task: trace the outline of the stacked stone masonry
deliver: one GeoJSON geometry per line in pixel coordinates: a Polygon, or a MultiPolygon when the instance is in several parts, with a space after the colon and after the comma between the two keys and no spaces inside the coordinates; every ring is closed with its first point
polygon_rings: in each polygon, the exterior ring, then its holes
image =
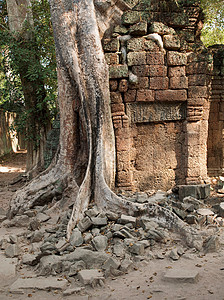
{"type": "MultiPolygon", "coordinates": [[[[209,106],[209,98],[211,86],[211,55],[200,43],[201,10],[197,1],[183,1],[176,6],[176,1],[165,1],[166,5],[162,6],[162,1],[126,1],[132,8],[124,12],[120,24],[115,26],[110,36],[106,35],[102,42],[107,63],[109,67],[112,117],[115,131],[117,160],[117,186],[122,189],[133,190],[168,189],[177,184],[196,184],[204,182],[207,178],[207,145],[209,106]]],[[[216,84],[215,78],[221,80],[215,77],[212,84],[216,84]]]]}

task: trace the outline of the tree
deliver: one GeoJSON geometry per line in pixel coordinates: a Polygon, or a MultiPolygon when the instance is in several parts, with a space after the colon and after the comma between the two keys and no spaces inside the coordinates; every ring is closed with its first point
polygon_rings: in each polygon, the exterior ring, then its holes
{"type": "Polygon", "coordinates": [[[223,1],[221,0],[213,1],[215,0],[201,0],[201,4],[205,15],[205,21],[204,26],[202,32],[202,39],[203,43],[207,46],[210,46],[216,44],[223,44],[224,42],[224,8],[223,1]]]}
{"type": "Polygon", "coordinates": [[[19,1],[7,0],[7,13],[4,0],[1,9],[4,13],[5,17],[1,19],[1,26],[5,29],[1,31],[1,45],[4,58],[3,63],[6,76],[5,85],[5,91],[8,91],[8,97],[4,97],[4,103],[3,108],[19,112],[15,125],[18,131],[25,130],[27,143],[27,170],[32,174],[37,172],[43,168],[44,164],[43,151],[47,133],[50,127],[51,115],[52,110],[49,109],[49,104],[51,104],[54,97],[54,89],[56,89],[56,79],[54,78],[55,69],[53,45],[53,41],[51,41],[51,48],[49,52],[49,41],[46,42],[47,38],[52,40],[49,33],[47,37],[43,32],[50,32],[50,20],[47,14],[49,7],[47,10],[47,1],[41,1],[41,10],[39,2],[32,5],[30,1],[19,1]],[[12,85],[18,93],[12,96],[11,89],[12,85]],[[49,86],[51,91],[51,99],[49,96],[49,86]],[[18,97],[19,93],[23,93],[23,97],[18,97]],[[45,22],[45,26],[44,31],[41,27],[45,22]],[[21,85],[22,91],[19,90],[21,85]],[[55,83],[55,87],[52,87],[55,83]]]}

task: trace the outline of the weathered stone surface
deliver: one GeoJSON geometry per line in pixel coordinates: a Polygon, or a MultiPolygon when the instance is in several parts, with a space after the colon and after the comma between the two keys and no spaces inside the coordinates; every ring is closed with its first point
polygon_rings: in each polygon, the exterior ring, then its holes
{"type": "Polygon", "coordinates": [[[114,244],[113,249],[113,253],[118,257],[123,257],[125,252],[125,247],[123,242],[119,241],[118,241],[114,244]]]}
{"type": "Polygon", "coordinates": [[[186,73],[185,66],[176,66],[172,67],[169,67],[168,70],[168,77],[175,77],[173,76],[178,77],[185,76],[186,73]]]}
{"type": "Polygon", "coordinates": [[[159,90],[155,92],[155,99],[159,101],[186,101],[187,99],[187,91],[185,90],[159,90]]]}
{"type": "Polygon", "coordinates": [[[119,64],[119,57],[117,53],[105,53],[105,58],[106,62],[108,65],[119,64]]]}
{"type": "Polygon", "coordinates": [[[39,255],[38,253],[34,254],[27,254],[29,253],[25,254],[22,257],[22,263],[28,265],[34,266],[35,265],[39,262],[39,255]]]}
{"type": "Polygon", "coordinates": [[[201,185],[180,185],[179,188],[179,196],[180,200],[182,200],[186,197],[191,196],[197,199],[203,199],[207,198],[210,194],[210,185],[208,184],[205,184],[201,185]]]}
{"type": "Polygon", "coordinates": [[[6,257],[12,258],[16,257],[20,254],[21,250],[18,246],[19,245],[14,244],[10,244],[5,250],[5,253],[6,257]]]}
{"type": "Polygon", "coordinates": [[[83,218],[81,221],[80,220],[77,226],[80,231],[83,232],[90,228],[92,226],[92,222],[90,218],[88,217],[83,218]]]}
{"type": "MultiPolygon", "coordinates": [[[[188,78],[186,76],[183,76],[179,77],[171,77],[170,80],[170,89],[184,89],[188,88],[188,78]]],[[[189,98],[189,95],[188,96],[189,98]]]]}
{"type": "Polygon", "coordinates": [[[62,270],[62,259],[60,256],[54,255],[49,255],[47,256],[43,256],[40,260],[39,268],[38,268],[40,276],[45,276],[54,275],[61,272],[62,270]]]}
{"type": "Polygon", "coordinates": [[[124,26],[118,25],[116,27],[115,25],[114,31],[115,33],[124,34],[124,35],[128,33],[128,29],[124,26]]]}
{"type": "MultiPolygon", "coordinates": [[[[182,104],[178,103],[178,104],[167,103],[167,104],[156,103],[150,104],[152,103],[141,103],[141,105],[136,103],[128,103],[126,106],[127,114],[129,118],[131,123],[140,123],[149,122],[162,121],[177,120],[181,120],[186,118],[186,107],[184,103],[182,104]]],[[[160,193],[149,198],[150,203],[151,202],[156,202],[157,200],[161,200],[161,197],[164,198],[160,193]]]]}
{"type": "Polygon", "coordinates": [[[164,63],[164,53],[162,52],[150,52],[146,54],[146,60],[148,65],[163,65],[164,63]]]}
{"type": "Polygon", "coordinates": [[[169,252],[169,257],[173,260],[178,260],[179,259],[179,255],[178,254],[177,249],[172,249],[174,250],[171,250],[170,254],[169,252]]]}
{"type": "Polygon", "coordinates": [[[53,244],[49,242],[44,242],[46,243],[43,243],[40,247],[41,252],[45,254],[51,254],[56,251],[57,251],[57,249],[54,244],[53,244]]]}
{"type": "Polygon", "coordinates": [[[204,252],[207,253],[217,252],[219,250],[220,246],[220,242],[218,236],[214,236],[216,235],[210,237],[205,241],[204,248],[204,252]]]}
{"type": "Polygon", "coordinates": [[[44,233],[41,231],[37,231],[37,230],[31,235],[30,240],[32,243],[43,241],[42,240],[44,236],[44,233]]]}
{"type": "Polygon", "coordinates": [[[164,47],[165,48],[169,50],[179,50],[180,48],[180,40],[178,36],[174,35],[165,35],[163,39],[164,47]]]}
{"type": "Polygon", "coordinates": [[[124,12],[122,16],[122,23],[126,25],[131,25],[139,22],[141,17],[141,16],[140,12],[136,11],[127,11],[129,12],[124,12]]]}
{"type": "Polygon", "coordinates": [[[71,288],[67,289],[64,291],[63,292],[63,296],[69,296],[80,292],[84,290],[84,287],[74,287],[76,288],[71,288]]]}
{"type": "Polygon", "coordinates": [[[146,53],[144,52],[129,52],[127,55],[128,66],[142,65],[146,64],[146,53]]]}
{"type": "Polygon", "coordinates": [[[142,243],[138,242],[136,242],[129,246],[129,251],[134,254],[137,255],[144,255],[144,245],[142,243]]]}
{"type": "Polygon", "coordinates": [[[105,52],[115,52],[119,51],[119,40],[116,38],[112,38],[114,39],[104,39],[103,42],[103,47],[105,52]]]}
{"type": "Polygon", "coordinates": [[[105,217],[93,217],[91,218],[93,225],[98,226],[103,226],[107,225],[107,218],[105,217]]]}
{"type": "Polygon", "coordinates": [[[108,219],[112,221],[116,221],[119,217],[118,214],[117,214],[113,212],[108,211],[107,213],[106,211],[106,215],[108,219]]]}
{"type": "Polygon", "coordinates": [[[207,98],[208,94],[208,90],[207,86],[190,86],[188,90],[188,97],[191,98],[207,98]]]}
{"type": "Polygon", "coordinates": [[[7,223],[6,227],[28,227],[30,220],[30,218],[26,215],[22,215],[20,216],[15,216],[12,220],[7,223]]]}
{"type": "Polygon", "coordinates": [[[166,272],[163,278],[165,281],[177,283],[195,283],[197,282],[199,277],[199,273],[198,272],[194,270],[189,270],[185,269],[181,268],[183,269],[171,269],[166,272]]]}
{"type": "Polygon", "coordinates": [[[224,218],[224,202],[221,202],[219,205],[219,207],[218,212],[219,216],[224,218]]]}
{"type": "Polygon", "coordinates": [[[40,221],[39,221],[35,218],[31,221],[30,222],[28,228],[33,231],[38,230],[41,226],[40,221]]]}
{"type": "Polygon", "coordinates": [[[123,224],[131,223],[135,225],[136,223],[136,218],[132,216],[129,216],[122,214],[120,218],[120,223],[123,224]]]}
{"type": "Polygon", "coordinates": [[[0,278],[4,278],[5,281],[7,277],[14,277],[16,274],[16,268],[17,258],[7,258],[2,254],[0,254],[0,278]]]}
{"type": "Polygon", "coordinates": [[[169,51],[167,54],[167,62],[168,66],[179,66],[186,65],[187,63],[187,58],[186,54],[173,51],[169,51]]]}
{"type": "Polygon", "coordinates": [[[100,282],[99,281],[99,280],[103,280],[104,282],[104,278],[103,273],[96,269],[92,269],[90,270],[82,270],[79,272],[78,273],[78,277],[82,284],[83,283],[85,285],[95,285],[100,282]]]}
{"type": "Polygon", "coordinates": [[[127,41],[127,49],[128,53],[130,51],[135,51],[133,52],[140,51],[144,51],[145,49],[145,43],[144,45],[145,41],[144,38],[131,38],[131,39],[127,41]]]}
{"type": "Polygon", "coordinates": [[[150,89],[157,90],[168,89],[169,85],[169,81],[168,77],[151,77],[150,80],[150,89]]]}
{"type": "Polygon", "coordinates": [[[214,215],[214,212],[211,210],[207,208],[201,208],[197,210],[197,213],[203,216],[214,215]]]}
{"type": "Polygon", "coordinates": [[[154,91],[147,89],[139,89],[141,90],[137,90],[136,99],[136,101],[141,102],[150,102],[154,101],[154,91]]]}
{"type": "Polygon", "coordinates": [[[167,67],[163,65],[150,65],[149,68],[149,76],[152,77],[158,77],[156,76],[160,77],[167,76],[167,67]]]}
{"type": "Polygon", "coordinates": [[[106,249],[107,245],[107,237],[102,235],[98,235],[100,236],[96,236],[92,239],[92,243],[94,247],[97,251],[104,251],[106,249]]]}
{"type": "Polygon", "coordinates": [[[133,36],[141,36],[147,34],[147,22],[143,21],[141,22],[140,22],[131,26],[129,30],[129,33],[133,36]]]}
{"type": "Polygon", "coordinates": [[[75,247],[82,245],[83,243],[83,238],[81,233],[78,228],[75,228],[72,233],[70,239],[70,244],[73,246],[77,246],[75,247]]]}
{"type": "Polygon", "coordinates": [[[37,214],[36,217],[37,219],[40,223],[48,221],[50,218],[51,217],[47,215],[41,212],[37,214]]]}
{"type": "Polygon", "coordinates": [[[105,262],[102,267],[102,269],[106,270],[110,270],[110,268],[117,269],[118,269],[121,264],[119,263],[121,262],[116,259],[112,257],[111,257],[109,258],[105,261],[105,262]]]}
{"type": "Polygon", "coordinates": [[[169,27],[161,22],[153,22],[150,27],[149,30],[149,32],[153,33],[157,33],[161,35],[170,34],[175,34],[175,30],[173,28],[169,28],[169,27]]]}
{"type": "Polygon", "coordinates": [[[86,263],[87,268],[94,268],[94,267],[98,268],[108,259],[108,255],[104,252],[97,252],[85,249],[81,247],[77,248],[72,252],[72,253],[64,255],[62,259],[64,260],[62,261],[69,261],[73,262],[82,260],[83,261],[86,263]]]}
{"type": "Polygon", "coordinates": [[[128,77],[128,66],[126,65],[111,65],[109,68],[109,77],[112,78],[124,78],[128,77]]]}
{"type": "Polygon", "coordinates": [[[31,278],[20,278],[18,279],[11,285],[10,290],[12,292],[17,291],[23,289],[33,289],[49,291],[50,290],[55,290],[59,289],[60,290],[64,289],[67,285],[68,281],[66,279],[53,277],[49,277],[48,276],[47,281],[45,277],[33,277],[31,278]]]}

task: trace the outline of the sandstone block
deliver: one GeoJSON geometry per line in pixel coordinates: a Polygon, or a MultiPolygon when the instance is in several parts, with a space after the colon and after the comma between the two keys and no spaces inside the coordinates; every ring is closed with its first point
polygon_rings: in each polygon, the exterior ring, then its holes
{"type": "Polygon", "coordinates": [[[164,63],[164,56],[163,52],[149,52],[151,53],[147,53],[146,60],[147,60],[147,64],[152,65],[163,65],[164,63]]]}
{"type": "Polygon", "coordinates": [[[107,218],[105,217],[92,217],[91,219],[93,223],[93,225],[98,226],[103,226],[107,225],[107,218]]]}
{"type": "Polygon", "coordinates": [[[119,57],[117,53],[105,53],[105,58],[106,62],[108,65],[115,64],[119,64],[119,57]]]}
{"type": "Polygon", "coordinates": [[[129,83],[129,89],[148,89],[149,87],[149,78],[147,77],[140,77],[139,76],[138,81],[137,83],[129,83]]]}
{"type": "Polygon", "coordinates": [[[129,33],[133,36],[139,36],[146,35],[147,33],[147,22],[143,21],[140,22],[131,26],[129,30],[129,33]]]}
{"type": "Polygon", "coordinates": [[[155,41],[149,40],[145,40],[144,46],[144,50],[147,51],[152,51],[156,52],[160,51],[160,49],[158,45],[155,41]]]}
{"type": "Polygon", "coordinates": [[[163,38],[164,48],[165,48],[169,50],[179,50],[180,48],[180,40],[178,36],[174,35],[165,35],[163,38]]]}
{"type": "Polygon", "coordinates": [[[118,269],[120,265],[120,262],[116,259],[115,259],[112,257],[111,257],[107,259],[107,262],[106,260],[102,267],[103,269],[107,270],[111,268],[118,269]]]}
{"type": "Polygon", "coordinates": [[[113,38],[111,39],[104,39],[103,42],[103,48],[105,52],[115,52],[119,51],[119,40],[117,38],[113,38]]]}
{"type": "Polygon", "coordinates": [[[90,218],[88,217],[87,217],[83,218],[83,219],[79,221],[78,226],[77,226],[80,231],[83,232],[90,228],[92,226],[92,222],[90,218]]]}
{"type": "Polygon", "coordinates": [[[126,11],[128,12],[124,12],[122,16],[122,23],[126,25],[131,25],[139,22],[141,18],[141,13],[137,11],[126,11]]]}
{"type": "Polygon", "coordinates": [[[202,86],[207,85],[208,81],[208,76],[205,74],[201,74],[199,75],[196,74],[188,76],[189,86],[202,86]]]}
{"type": "Polygon", "coordinates": [[[174,67],[169,67],[168,70],[168,77],[175,77],[173,76],[178,77],[185,76],[186,72],[185,70],[185,66],[176,66],[174,67]]]}
{"type": "Polygon", "coordinates": [[[205,86],[190,86],[188,90],[188,97],[191,98],[206,98],[208,94],[208,88],[205,86]]]}
{"type": "Polygon", "coordinates": [[[169,51],[167,54],[167,62],[168,66],[179,66],[186,65],[187,63],[187,58],[186,54],[172,51],[169,51]]]}
{"type": "Polygon", "coordinates": [[[154,101],[154,91],[152,90],[146,89],[144,90],[137,90],[137,92],[136,101],[141,102],[139,101],[144,102],[149,102],[154,101]]]}
{"type": "Polygon", "coordinates": [[[132,68],[132,72],[139,77],[144,77],[149,76],[149,70],[150,66],[148,65],[142,65],[138,66],[133,66],[132,68]]]}
{"type": "Polygon", "coordinates": [[[112,113],[119,112],[124,112],[124,104],[111,104],[111,111],[112,113]]]}
{"type": "Polygon", "coordinates": [[[131,51],[144,51],[144,38],[131,38],[131,39],[127,41],[127,48],[128,52],[131,51]]]}
{"type": "Polygon", "coordinates": [[[153,22],[150,27],[149,30],[150,33],[157,33],[161,35],[170,34],[175,34],[175,30],[174,29],[169,27],[163,23],[161,22],[153,22]]]}
{"type": "Polygon", "coordinates": [[[158,77],[156,76],[160,77],[167,76],[167,67],[163,65],[150,65],[149,68],[149,76],[152,77],[158,77]]]}
{"type": "Polygon", "coordinates": [[[210,194],[210,185],[208,184],[200,185],[180,185],[179,188],[179,199],[182,200],[186,197],[191,196],[197,199],[203,199],[207,198],[210,194]]]}
{"type": "Polygon", "coordinates": [[[171,77],[170,80],[170,89],[184,89],[188,88],[188,78],[185,76],[178,77],[174,76],[176,77],[171,77]]]}
{"type": "Polygon", "coordinates": [[[171,269],[167,271],[164,275],[164,280],[169,282],[184,283],[196,283],[198,280],[199,274],[197,271],[193,270],[189,270],[181,268],[182,269],[171,269]]]}
{"type": "Polygon", "coordinates": [[[137,243],[133,243],[130,247],[129,245],[129,251],[134,254],[137,255],[144,255],[144,245],[142,243],[138,242],[135,242],[137,243]]]}
{"type": "Polygon", "coordinates": [[[78,228],[75,228],[72,233],[71,236],[70,240],[70,244],[73,246],[77,246],[75,247],[82,245],[83,243],[83,238],[81,233],[78,228]]]}
{"type": "Polygon", "coordinates": [[[82,270],[78,272],[78,277],[82,284],[83,283],[85,285],[91,285],[99,283],[99,280],[104,280],[103,274],[97,269],[91,269],[89,270],[82,270]]]}
{"type": "Polygon", "coordinates": [[[107,245],[107,237],[102,235],[97,235],[99,236],[95,236],[92,240],[92,243],[94,247],[97,251],[104,251],[106,249],[107,245]]]}
{"type": "Polygon", "coordinates": [[[128,77],[128,66],[126,65],[111,65],[109,68],[109,77],[112,79],[117,78],[121,78],[128,77]]]}
{"type": "Polygon", "coordinates": [[[186,73],[189,75],[198,74],[196,75],[201,74],[206,74],[208,71],[208,66],[207,62],[191,62],[193,63],[189,63],[186,68],[186,73]]]}
{"type": "Polygon", "coordinates": [[[16,244],[11,244],[5,249],[5,253],[6,257],[12,258],[17,257],[20,253],[21,250],[20,249],[16,244]]]}
{"type": "Polygon", "coordinates": [[[136,223],[136,219],[135,217],[122,214],[120,219],[120,223],[123,224],[132,223],[134,226],[136,223]]]}
{"type": "Polygon", "coordinates": [[[141,65],[147,64],[146,63],[146,53],[144,52],[129,52],[127,56],[128,66],[141,65]]]}
{"type": "Polygon", "coordinates": [[[124,101],[125,103],[134,102],[136,98],[136,90],[128,90],[124,95],[124,101]]]}
{"type": "Polygon", "coordinates": [[[187,91],[185,90],[160,90],[155,92],[155,99],[159,101],[183,101],[187,100],[187,91]]]}
{"type": "Polygon", "coordinates": [[[120,25],[116,25],[118,26],[115,26],[114,31],[114,33],[124,34],[124,35],[128,33],[128,29],[124,26],[120,25]]]}
{"type": "Polygon", "coordinates": [[[119,84],[119,91],[122,92],[127,92],[128,88],[128,81],[126,79],[122,79],[119,84]]]}
{"type": "Polygon", "coordinates": [[[111,103],[114,104],[122,104],[122,98],[121,93],[117,92],[111,92],[110,95],[111,103]]]}
{"type": "Polygon", "coordinates": [[[168,89],[169,81],[168,77],[151,77],[150,80],[150,89],[156,89],[154,90],[168,89]]]}
{"type": "Polygon", "coordinates": [[[20,278],[18,279],[11,285],[10,290],[11,292],[20,290],[25,289],[33,289],[44,290],[48,291],[51,290],[57,290],[55,289],[61,290],[65,288],[66,288],[68,282],[66,279],[53,277],[48,277],[47,280],[43,277],[34,277],[32,278],[20,278]]]}

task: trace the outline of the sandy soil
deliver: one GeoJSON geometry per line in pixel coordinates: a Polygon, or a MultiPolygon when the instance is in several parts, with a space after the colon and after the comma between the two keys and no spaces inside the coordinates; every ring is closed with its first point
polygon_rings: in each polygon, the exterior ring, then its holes
{"type": "MultiPolygon", "coordinates": [[[[31,290],[24,291],[24,294],[11,294],[8,292],[10,285],[17,278],[0,278],[0,300],[7,300],[11,299],[18,300],[28,299],[39,300],[60,300],[64,299],[73,300],[142,300],[150,299],[155,300],[211,300],[224,300],[224,227],[218,229],[217,233],[219,236],[221,245],[218,252],[206,254],[197,253],[192,250],[187,250],[185,254],[177,261],[173,261],[167,256],[171,249],[165,245],[159,245],[153,250],[154,254],[159,253],[165,254],[165,259],[150,259],[138,262],[133,270],[123,276],[106,279],[105,286],[93,289],[87,286],[82,292],[68,296],[63,296],[62,291],[57,290],[48,292],[31,290]],[[194,283],[170,282],[165,281],[163,276],[169,269],[178,270],[189,270],[199,272],[198,281],[194,283]]],[[[6,209],[13,194],[24,182],[20,181],[12,185],[11,183],[20,175],[25,171],[25,153],[18,153],[11,156],[5,157],[0,163],[0,207],[6,209]]],[[[7,234],[16,234],[21,229],[17,228],[7,228],[7,234]]],[[[28,270],[24,269],[24,276],[32,276],[36,274],[32,269],[28,270]]],[[[77,283],[71,277],[70,282],[70,288],[75,287],[77,283]]],[[[0,240],[4,234],[4,228],[0,228],[0,240]]],[[[178,247],[178,239],[175,246],[178,247]]]]}

